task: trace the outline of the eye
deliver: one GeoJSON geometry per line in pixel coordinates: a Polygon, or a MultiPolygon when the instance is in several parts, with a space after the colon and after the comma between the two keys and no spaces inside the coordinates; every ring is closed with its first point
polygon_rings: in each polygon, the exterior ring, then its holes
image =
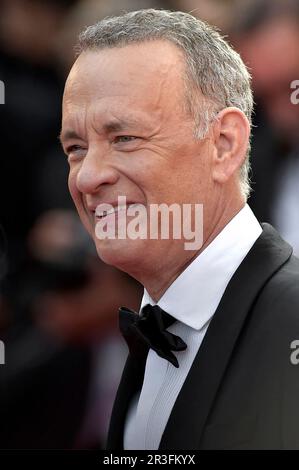
{"type": "Polygon", "coordinates": [[[83,148],[78,145],[72,145],[66,148],[66,153],[68,154],[76,151],[81,149],[83,148]]]}
{"type": "Polygon", "coordinates": [[[74,160],[72,159],[81,158],[86,153],[86,149],[79,145],[69,145],[65,150],[65,152],[69,159],[74,160]]]}
{"type": "Polygon", "coordinates": [[[125,143],[130,142],[137,139],[137,137],[128,135],[122,135],[124,136],[119,136],[115,137],[114,142],[117,143],[125,143]]]}

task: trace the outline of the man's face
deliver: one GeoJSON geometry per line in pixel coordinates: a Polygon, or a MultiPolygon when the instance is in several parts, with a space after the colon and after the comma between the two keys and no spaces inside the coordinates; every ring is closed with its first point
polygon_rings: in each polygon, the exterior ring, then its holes
{"type": "Polygon", "coordinates": [[[141,44],[81,53],[74,65],[66,84],[63,106],[63,118],[61,140],[70,165],[69,186],[71,194],[83,223],[94,239],[99,256],[106,262],[128,272],[142,281],[140,273],[163,270],[167,263],[179,266],[187,262],[195,254],[184,250],[184,240],[127,239],[97,239],[95,228],[98,221],[95,210],[99,204],[108,203],[117,206],[118,196],[125,196],[128,204],[141,204],[148,210],[151,204],[204,203],[204,219],[208,224],[216,203],[212,192],[211,159],[213,147],[209,139],[198,140],[194,138],[194,123],[185,108],[184,63],[180,51],[172,44],[162,41],[156,41],[141,44]]]}

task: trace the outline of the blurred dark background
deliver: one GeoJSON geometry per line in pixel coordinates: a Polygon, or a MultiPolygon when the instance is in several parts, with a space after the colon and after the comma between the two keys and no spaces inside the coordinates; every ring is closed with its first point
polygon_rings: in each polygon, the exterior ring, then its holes
{"type": "Polygon", "coordinates": [[[187,11],[218,26],[236,48],[251,71],[256,101],[252,145],[252,192],[249,203],[260,220],[271,222],[294,247],[295,253],[299,254],[299,107],[291,101],[291,83],[299,78],[299,0],[179,0],[175,1],[117,0],[0,0],[0,80],[5,84],[5,104],[0,104],[1,139],[0,178],[0,223],[3,228],[0,234],[0,339],[5,343],[5,365],[0,365],[0,449],[41,448],[100,449],[104,445],[111,408],[126,354],[126,348],[117,331],[117,308],[123,304],[138,309],[143,290],[133,279],[100,261],[74,210],[67,188],[68,165],[57,139],[60,130],[61,104],[64,82],[74,59],[73,47],[78,33],[86,26],[108,15],[141,8],[158,7],[187,11]]]}

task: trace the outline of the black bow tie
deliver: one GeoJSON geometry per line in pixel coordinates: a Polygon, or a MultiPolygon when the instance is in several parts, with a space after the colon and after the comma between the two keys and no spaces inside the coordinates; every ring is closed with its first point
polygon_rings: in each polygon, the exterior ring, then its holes
{"type": "Polygon", "coordinates": [[[141,310],[141,315],[125,307],[119,308],[119,327],[127,343],[131,353],[138,356],[140,348],[140,342],[147,345],[157,353],[161,357],[172,363],[175,367],[179,367],[178,361],[176,357],[171,351],[184,351],[187,347],[186,343],[179,337],[165,330],[176,320],[165,312],[157,305],[152,306],[148,304],[141,310]]]}

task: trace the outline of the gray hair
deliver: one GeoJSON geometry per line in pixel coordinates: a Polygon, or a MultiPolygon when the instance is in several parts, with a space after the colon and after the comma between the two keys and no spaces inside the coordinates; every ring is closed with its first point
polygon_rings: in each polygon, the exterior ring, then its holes
{"type": "MultiPolygon", "coordinates": [[[[76,49],[78,53],[88,50],[118,47],[122,47],[130,44],[161,39],[167,40],[176,45],[183,51],[186,63],[186,76],[187,106],[195,121],[195,138],[203,138],[207,134],[211,122],[215,120],[219,111],[227,107],[234,106],[243,111],[251,124],[251,118],[253,106],[253,98],[251,88],[251,77],[239,54],[228,44],[215,28],[189,14],[181,12],[173,12],[165,10],[146,9],[127,13],[120,16],[106,18],[93,25],[86,28],[80,35],[76,49]],[[199,99],[198,89],[204,97],[205,100],[199,99]]],[[[240,185],[243,196],[247,198],[250,192],[249,172],[250,168],[249,156],[250,152],[250,141],[249,143],[246,158],[240,170],[240,185]]]]}

